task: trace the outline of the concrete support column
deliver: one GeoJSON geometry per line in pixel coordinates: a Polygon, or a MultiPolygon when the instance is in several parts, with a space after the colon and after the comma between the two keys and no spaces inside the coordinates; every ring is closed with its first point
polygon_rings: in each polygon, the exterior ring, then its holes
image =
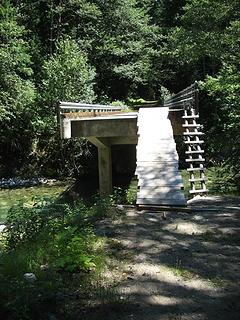
{"type": "Polygon", "coordinates": [[[71,138],[71,120],[67,119],[63,119],[63,132],[62,136],[64,139],[68,139],[71,138]]]}
{"type": "Polygon", "coordinates": [[[100,195],[103,196],[108,195],[112,193],[112,165],[111,150],[111,146],[107,147],[108,146],[104,147],[98,147],[98,160],[99,180],[99,185],[100,195]]]}

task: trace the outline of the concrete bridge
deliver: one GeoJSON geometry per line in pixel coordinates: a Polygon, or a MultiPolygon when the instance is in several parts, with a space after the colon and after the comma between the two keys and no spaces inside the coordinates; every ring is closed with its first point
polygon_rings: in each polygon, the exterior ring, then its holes
{"type": "Polygon", "coordinates": [[[195,98],[191,92],[185,90],[182,94],[176,96],[168,100],[164,106],[146,106],[146,108],[141,107],[138,112],[126,112],[120,107],[63,102],[60,103],[59,114],[59,120],[62,138],[66,139],[69,138],[84,137],[98,148],[99,188],[101,196],[111,194],[112,190],[112,160],[111,149],[112,145],[131,144],[137,145],[142,140],[137,156],[137,166],[136,173],[138,174],[140,191],[139,194],[138,204],[150,203],[158,205],[170,205],[175,203],[183,206],[186,202],[179,193],[174,191],[181,189],[182,184],[178,169],[178,156],[176,152],[176,145],[173,136],[184,135],[187,141],[185,141],[188,149],[186,152],[190,157],[185,160],[190,163],[190,180],[192,193],[206,192],[203,160],[202,155],[203,151],[200,146],[199,135],[203,134],[199,131],[200,125],[196,124],[197,115],[192,107],[192,102],[195,98]],[[195,178],[194,174],[198,170],[201,177],[195,178]],[[201,184],[200,188],[196,189],[197,181],[201,184]],[[195,163],[200,163],[198,168],[193,167],[195,163]],[[193,158],[195,154],[199,158],[193,158]],[[165,171],[164,177],[161,173],[165,171]],[[167,109],[167,113],[162,111],[167,109]],[[142,201],[142,195],[145,195],[142,201]],[[145,200],[150,197],[149,201],[145,200]],[[162,114],[164,115],[161,121],[162,114]],[[169,174],[166,174],[166,169],[169,174]],[[172,146],[171,152],[170,145],[172,146]]]}

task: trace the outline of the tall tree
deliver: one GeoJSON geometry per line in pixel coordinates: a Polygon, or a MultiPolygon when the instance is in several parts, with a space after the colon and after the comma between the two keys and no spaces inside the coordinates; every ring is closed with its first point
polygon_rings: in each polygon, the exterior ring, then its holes
{"type": "Polygon", "coordinates": [[[0,22],[0,37],[1,41],[0,46],[0,131],[0,149],[1,161],[8,163],[9,168],[19,165],[24,160],[26,155],[25,151],[28,150],[30,144],[29,139],[32,134],[32,124],[31,122],[32,106],[35,99],[35,90],[34,85],[31,79],[32,75],[31,61],[31,57],[29,53],[29,46],[26,37],[27,32],[25,28],[18,23],[18,15],[17,11],[11,4],[10,0],[4,0],[1,5],[0,10],[1,17],[0,22]]]}
{"type": "Polygon", "coordinates": [[[139,7],[137,1],[133,0],[115,0],[110,2],[101,1],[97,1],[102,13],[100,24],[101,32],[101,38],[96,45],[94,53],[95,55],[95,64],[97,68],[99,83],[99,91],[105,92],[110,97],[124,99],[131,93],[140,94],[147,94],[148,86],[151,85],[151,78],[152,58],[154,55],[154,44],[157,40],[158,34],[158,28],[150,23],[150,19],[144,7],[139,7]],[[141,92],[138,91],[142,88],[141,92]]]}
{"type": "Polygon", "coordinates": [[[95,72],[93,68],[89,66],[87,57],[85,53],[81,51],[81,49],[75,40],[70,39],[63,39],[57,42],[56,46],[57,50],[43,65],[43,87],[42,98],[44,99],[44,103],[50,108],[55,105],[59,101],[73,101],[92,102],[95,98],[93,87],[94,82],[95,72]]]}
{"type": "Polygon", "coordinates": [[[224,165],[228,164],[231,165],[232,178],[240,189],[239,178],[239,155],[240,146],[239,123],[239,115],[240,111],[239,104],[240,87],[239,85],[240,75],[239,54],[240,48],[239,43],[240,31],[240,3],[236,0],[223,1],[219,0],[188,0],[184,8],[184,13],[181,18],[181,25],[173,29],[169,39],[169,55],[177,59],[180,70],[184,73],[187,66],[191,72],[188,79],[189,82],[197,79],[203,80],[202,87],[205,91],[207,95],[201,109],[206,131],[210,134],[206,136],[209,148],[208,148],[215,163],[224,165]]]}

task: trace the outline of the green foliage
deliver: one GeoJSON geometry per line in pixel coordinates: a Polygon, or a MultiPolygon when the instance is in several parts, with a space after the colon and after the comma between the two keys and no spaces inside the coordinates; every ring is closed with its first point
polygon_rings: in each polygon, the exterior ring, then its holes
{"type": "Polygon", "coordinates": [[[137,194],[137,186],[132,185],[127,189],[126,194],[126,198],[127,204],[131,204],[132,205],[136,204],[137,194]]]}
{"type": "Polygon", "coordinates": [[[49,233],[56,232],[59,228],[64,222],[64,217],[67,213],[68,209],[65,205],[57,204],[52,203],[52,200],[44,196],[40,201],[35,200],[34,198],[32,202],[19,204],[11,208],[7,217],[6,223],[9,227],[6,232],[6,245],[11,249],[15,248],[21,245],[28,243],[32,241],[36,241],[36,238],[39,236],[43,229],[49,233]]]}
{"type": "MultiPolygon", "coordinates": [[[[233,157],[230,161],[226,160],[226,161],[221,160],[221,165],[215,166],[217,167],[212,167],[208,172],[209,180],[208,185],[211,193],[216,194],[239,194],[240,187],[239,184],[239,172],[238,168],[239,164],[237,159],[233,157]]],[[[229,150],[227,151],[225,155],[226,158],[229,157],[229,150]]]]}
{"type": "MultiPolygon", "coordinates": [[[[152,45],[157,39],[158,28],[150,24],[149,17],[144,9],[139,7],[135,0],[125,0],[123,1],[103,2],[99,5],[102,15],[99,24],[100,33],[102,37],[100,42],[96,47],[97,50],[91,53],[97,58],[98,85],[100,92],[104,92],[108,96],[114,99],[125,99],[129,94],[137,92],[142,86],[146,87],[150,86],[152,59],[154,55],[154,50],[152,45]]],[[[145,88],[144,95],[148,89],[145,88]]]]}
{"type": "Polygon", "coordinates": [[[240,36],[239,28],[240,26],[239,21],[233,21],[226,30],[225,34],[222,41],[226,50],[222,54],[223,63],[221,69],[213,76],[208,76],[203,86],[215,105],[214,120],[215,129],[211,128],[211,137],[214,131],[219,142],[213,145],[214,140],[210,145],[212,145],[212,154],[221,154],[222,160],[217,163],[222,166],[226,166],[225,171],[231,171],[231,177],[240,191],[239,175],[240,165],[239,166],[240,148],[240,107],[240,91],[239,52],[239,46],[236,39],[240,36]]]}
{"type": "Polygon", "coordinates": [[[36,95],[36,91],[32,79],[32,71],[31,58],[29,44],[26,40],[26,29],[18,23],[18,19],[17,10],[11,6],[11,1],[5,0],[0,4],[0,37],[1,41],[0,48],[0,137],[0,164],[4,162],[8,164],[9,167],[14,166],[15,168],[26,159],[26,154],[29,149],[31,140],[33,133],[33,129],[31,119],[33,113],[32,108],[36,95]]]}
{"type": "Polygon", "coordinates": [[[137,186],[134,181],[133,181],[129,187],[128,189],[123,189],[119,187],[115,187],[112,195],[111,196],[111,200],[113,204],[128,204],[132,205],[136,203],[137,193],[137,186]]]}
{"type": "Polygon", "coordinates": [[[112,106],[119,106],[125,108],[127,107],[125,103],[125,102],[118,100],[114,100],[116,101],[113,101],[109,104],[112,106]]]}
{"type": "Polygon", "coordinates": [[[136,105],[140,105],[146,103],[146,100],[142,99],[143,98],[135,99],[132,98],[128,99],[128,101],[129,105],[134,107],[136,105]]]}
{"type": "Polygon", "coordinates": [[[183,14],[180,19],[181,23],[180,25],[172,30],[171,44],[171,48],[176,56],[181,59],[181,63],[194,63],[195,68],[200,67],[197,63],[205,58],[205,66],[207,72],[216,66],[220,60],[220,55],[225,52],[225,48],[220,45],[222,45],[229,26],[237,18],[238,6],[238,1],[233,0],[226,2],[219,0],[210,1],[210,0],[191,0],[182,8],[184,9],[183,14]],[[206,59],[209,59],[209,66],[206,65],[206,59]]]}
{"type": "Polygon", "coordinates": [[[29,156],[29,162],[26,162],[24,166],[23,165],[19,173],[24,176],[43,176],[55,178],[57,177],[65,179],[66,176],[71,177],[77,177],[89,174],[90,173],[95,174],[97,171],[97,165],[95,161],[96,155],[96,151],[92,145],[85,139],[81,139],[77,138],[75,139],[61,140],[57,131],[50,138],[52,128],[46,126],[40,137],[34,140],[32,144],[32,150],[29,156]]]}
{"type": "Polygon", "coordinates": [[[57,312],[57,308],[61,308],[57,299],[57,294],[64,290],[61,276],[53,271],[45,272],[41,271],[40,266],[41,260],[34,257],[31,250],[24,249],[22,250],[16,251],[6,254],[2,254],[0,258],[1,263],[0,268],[1,271],[0,276],[1,285],[0,292],[0,304],[1,308],[0,315],[4,317],[10,317],[10,319],[42,319],[43,316],[47,317],[49,314],[57,312]],[[24,273],[29,272],[29,270],[35,274],[37,278],[37,282],[32,285],[28,283],[23,277],[24,273]]]}
{"type": "MultiPolygon", "coordinates": [[[[183,8],[182,14],[179,18],[179,24],[169,32],[170,37],[165,48],[165,53],[168,58],[176,63],[175,71],[172,75],[174,79],[180,73],[185,75],[190,83],[197,79],[202,79],[201,87],[205,96],[203,100],[200,100],[200,111],[202,120],[207,134],[206,136],[208,157],[213,165],[226,166],[225,172],[230,172],[231,180],[239,187],[239,152],[240,148],[239,123],[239,44],[237,39],[239,39],[239,1],[233,0],[227,2],[218,0],[211,1],[205,0],[200,1],[194,0],[188,0],[183,8]]],[[[228,186],[229,179],[225,182],[228,186]]]]}
{"type": "Polygon", "coordinates": [[[119,187],[114,187],[113,192],[112,196],[111,194],[111,199],[114,205],[115,204],[122,204],[126,203],[126,190],[123,189],[119,187]]]}
{"type": "MultiPolygon", "coordinates": [[[[56,45],[56,52],[49,60],[44,63],[43,68],[44,77],[43,84],[43,95],[45,103],[49,106],[53,106],[59,101],[72,101],[91,102],[95,99],[93,88],[93,82],[95,75],[94,70],[88,65],[88,61],[85,53],[81,49],[77,42],[72,39],[65,39],[59,41],[56,45]]],[[[53,115],[55,111],[53,110],[53,115]]]]}
{"type": "MultiPolygon", "coordinates": [[[[0,298],[1,312],[5,312],[10,314],[11,319],[31,319],[33,315],[37,319],[41,319],[51,313],[63,312],[67,301],[57,297],[76,285],[77,290],[101,268],[105,260],[104,241],[95,235],[88,218],[94,218],[94,214],[98,214],[95,208],[87,207],[80,201],[73,206],[54,202],[46,198],[41,198],[37,200],[13,207],[10,211],[7,221],[8,229],[4,232],[2,240],[6,243],[0,258],[0,279],[1,283],[0,298]],[[33,283],[28,283],[23,276],[27,272],[35,273],[37,280],[33,283]]],[[[85,290],[84,286],[81,290],[85,290]]]]}
{"type": "MultiPolygon", "coordinates": [[[[207,181],[206,185],[208,190],[209,190],[209,194],[222,195],[226,194],[231,195],[237,195],[239,194],[238,185],[236,182],[236,176],[234,168],[231,165],[224,163],[222,165],[214,166],[207,168],[206,173],[207,181]]],[[[188,198],[189,196],[190,185],[189,184],[189,174],[190,173],[185,170],[181,170],[181,175],[183,179],[185,196],[188,198]]]]}
{"type": "Polygon", "coordinates": [[[29,45],[25,39],[26,31],[24,27],[19,25],[17,19],[17,11],[13,8],[8,0],[4,0],[0,8],[1,19],[0,22],[0,37],[1,41],[0,50],[0,121],[13,119],[22,114],[22,112],[30,111],[29,107],[31,106],[35,98],[35,91],[34,86],[31,80],[32,71],[31,66],[31,57],[29,51],[29,45]]]}
{"type": "Polygon", "coordinates": [[[112,199],[111,196],[108,196],[102,197],[98,194],[94,196],[93,196],[89,210],[89,212],[91,216],[97,218],[95,219],[100,219],[105,217],[108,216],[109,212],[109,209],[112,203],[112,199]]]}
{"type": "Polygon", "coordinates": [[[46,184],[41,185],[34,187],[22,188],[4,189],[0,190],[0,223],[4,223],[9,210],[12,206],[17,205],[20,201],[20,205],[23,201],[26,203],[35,203],[32,201],[36,201],[37,198],[42,197],[40,198],[47,197],[50,199],[57,199],[61,193],[62,193],[68,188],[71,181],[65,181],[61,182],[55,182],[50,184],[52,185],[46,184]]]}
{"type": "Polygon", "coordinates": [[[109,197],[103,198],[96,196],[93,203],[87,206],[80,200],[76,202],[73,206],[51,198],[47,197],[32,198],[32,200],[25,203],[19,203],[11,208],[9,211],[6,222],[7,228],[4,234],[5,243],[7,248],[11,250],[19,247],[23,245],[36,242],[40,239],[49,238],[47,241],[54,240],[67,244],[67,239],[72,239],[74,234],[82,233],[83,238],[89,235],[92,240],[94,236],[89,226],[89,218],[99,219],[108,215],[108,211],[111,204],[111,200],[109,197]]]}
{"type": "Polygon", "coordinates": [[[215,115],[218,119],[218,126],[222,128],[222,130],[226,131],[231,130],[235,128],[237,131],[239,124],[239,106],[240,100],[239,95],[240,91],[240,87],[239,83],[240,79],[240,73],[234,65],[230,65],[224,64],[224,65],[217,75],[213,77],[208,76],[204,85],[204,89],[208,92],[210,96],[214,98],[214,99],[218,105],[217,113],[215,115]]]}
{"type": "Polygon", "coordinates": [[[90,228],[86,228],[77,233],[77,227],[69,227],[57,235],[55,240],[53,244],[56,257],[54,264],[57,269],[63,269],[69,272],[80,271],[78,270],[88,271],[94,269],[96,266],[95,261],[97,257],[93,250],[95,244],[99,241],[90,228]]]}
{"type": "MultiPolygon", "coordinates": [[[[93,89],[95,73],[93,68],[89,66],[87,57],[75,40],[68,38],[59,40],[56,44],[56,52],[44,62],[42,69],[42,82],[40,88],[39,102],[36,116],[34,120],[35,128],[37,134],[32,144],[32,152],[30,153],[32,174],[52,176],[71,175],[73,174],[78,175],[82,173],[82,168],[84,161],[86,164],[86,159],[90,154],[88,145],[85,140],[74,139],[70,141],[60,141],[59,132],[56,121],[56,107],[59,101],[72,101],[91,102],[96,98],[93,89]]],[[[29,165],[23,170],[30,171],[29,165]]]]}

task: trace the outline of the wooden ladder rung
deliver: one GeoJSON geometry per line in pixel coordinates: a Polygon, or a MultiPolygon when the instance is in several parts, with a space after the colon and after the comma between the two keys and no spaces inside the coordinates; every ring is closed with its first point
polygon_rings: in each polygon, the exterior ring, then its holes
{"type": "Polygon", "coordinates": [[[192,194],[197,193],[201,193],[208,192],[208,189],[201,189],[197,190],[198,189],[194,190],[191,190],[188,192],[192,194]]]}
{"type": "Polygon", "coordinates": [[[203,140],[195,141],[197,140],[191,141],[192,140],[188,141],[184,141],[185,144],[202,144],[205,142],[203,140]]]}
{"type": "Polygon", "coordinates": [[[186,159],[186,162],[205,162],[205,159],[203,158],[199,158],[195,159],[186,159]]]}
{"type": "Polygon", "coordinates": [[[202,126],[203,125],[197,124],[183,124],[182,127],[187,128],[198,128],[202,126]]]}
{"type": "Polygon", "coordinates": [[[199,167],[195,168],[187,168],[188,173],[189,172],[194,171],[203,171],[207,170],[203,167],[199,167]]]}
{"type": "Polygon", "coordinates": [[[184,132],[183,135],[186,136],[197,136],[204,135],[204,133],[202,132],[184,132]]]}
{"type": "Polygon", "coordinates": [[[204,150],[193,150],[189,151],[185,151],[185,154],[197,154],[204,153],[204,150]]]}
{"type": "Polygon", "coordinates": [[[193,178],[195,179],[190,179],[187,181],[192,182],[202,182],[200,181],[205,182],[208,180],[205,178],[193,178]]]}
{"type": "Polygon", "coordinates": [[[183,119],[194,119],[199,118],[199,115],[185,115],[187,116],[182,116],[183,119]]]}

